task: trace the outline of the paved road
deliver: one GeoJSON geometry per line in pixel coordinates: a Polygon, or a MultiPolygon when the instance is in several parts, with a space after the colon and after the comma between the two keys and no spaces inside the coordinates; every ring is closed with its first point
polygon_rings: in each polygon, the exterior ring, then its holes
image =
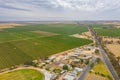
{"type": "Polygon", "coordinates": [[[83,71],[78,79],[79,80],[85,80],[86,76],[87,76],[88,70],[92,69],[91,68],[91,64],[93,64],[95,62],[96,58],[97,57],[93,57],[91,61],[87,66],[84,71],[83,71]]]}
{"type": "Polygon", "coordinates": [[[95,40],[98,44],[99,50],[100,48],[100,53],[102,54],[103,60],[107,67],[111,73],[113,78],[115,79],[113,80],[119,80],[119,78],[111,63],[109,60],[109,59],[106,54],[104,50],[101,45],[100,40],[99,42],[98,37],[95,31],[90,27],[88,28],[91,33],[93,36],[95,40]]]}

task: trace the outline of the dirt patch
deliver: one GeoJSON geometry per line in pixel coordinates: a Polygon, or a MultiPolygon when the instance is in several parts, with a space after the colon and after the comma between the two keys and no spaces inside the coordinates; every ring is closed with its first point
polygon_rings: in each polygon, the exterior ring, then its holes
{"type": "Polygon", "coordinates": [[[110,80],[108,78],[97,75],[96,75],[92,73],[91,73],[89,74],[88,74],[87,78],[84,80],[110,80]]]}
{"type": "Polygon", "coordinates": [[[14,28],[16,26],[22,26],[23,24],[10,23],[6,23],[4,24],[0,24],[0,30],[7,28],[14,28]]]}
{"type": "Polygon", "coordinates": [[[116,57],[120,56],[120,45],[118,44],[107,44],[106,46],[116,57]]]}
{"type": "Polygon", "coordinates": [[[89,31],[87,32],[82,32],[84,33],[80,34],[88,37],[92,37],[91,33],[89,31]]]}
{"type": "Polygon", "coordinates": [[[43,31],[33,31],[31,32],[37,33],[42,35],[51,36],[60,35],[55,33],[43,31]]]}
{"type": "Polygon", "coordinates": [[[84,32],[80,34],[76,34],[72,35],[70,35],[74,37],[81,38],[92,39],[91,33],[89,32],[84,32]]]}
{"type": "Polygon", "coordinates": [[[115,26],[116,28],[120,28],[120,24],[119,26],[115,26]]]}
{"type": "Polygon", "coordinates": [[[120,39],[119,38],[105,37],[104,37],[101,39],[105,42],[105,46],[109,49],[108,50],[113,53],[116,57],[120,56],[120,43],[119,45],[120,39]]]}

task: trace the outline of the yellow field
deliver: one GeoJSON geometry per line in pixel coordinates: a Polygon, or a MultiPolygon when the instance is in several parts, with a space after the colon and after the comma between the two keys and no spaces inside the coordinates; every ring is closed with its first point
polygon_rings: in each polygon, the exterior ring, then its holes
{"type": "Polygon", "coordinates": [[[7,73],[3,73],[5,74],[0,75],[0,80],[44,80],[44,78],[43,74],[35,70],[29,69],[24,69],[20,70],[14,71],[7,73]]]}

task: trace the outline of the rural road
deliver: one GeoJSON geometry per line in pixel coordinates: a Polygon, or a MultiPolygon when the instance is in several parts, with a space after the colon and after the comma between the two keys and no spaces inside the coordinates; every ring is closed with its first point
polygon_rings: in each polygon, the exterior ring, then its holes
{"type": "Polygon", "coordinates": [[[119,80],[119,78],[111,63],[109,60],[109,59],[106,54],[106,53],[102,47],[100,41],[98,40],[98,36],[94,30],[90,27],[88,27],[88,28],[92,35],[95,41],[97,42],[98,46],[99,49],[101,54],[102,54],[103,60],[107,67],[111,73],[114,80],[119,80]]]}
{"type": "Polygon", "coordinates": [[[92,69],[91,68],[91,64],[93,64],[95,62],[96,58],[95,56],[94,56],[91,61],[87,66],[84,71],[83,71],[78,79],[79,80],[85,80],[86,76],[87,76],[88,70],[92,69]]]}

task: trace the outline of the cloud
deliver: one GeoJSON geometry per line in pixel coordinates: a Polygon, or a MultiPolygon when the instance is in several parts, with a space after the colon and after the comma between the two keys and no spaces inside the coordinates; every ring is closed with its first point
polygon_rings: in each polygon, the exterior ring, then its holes
{"type": "Polygon", "coordinates": [[[41,7],[46,8],[61,9],[68,9],[75,10],[90,11],[101,10],[112,9],[110,8],[114,9],[120,7],[120,0],[4,0],[6,1],[0,0],[0,7],[3,8],[8,8],[22,10],[28,10],[26,6],[27,5],[33,6],[38,8],[41,7]]]}
{"type": "Polygon", "coordinates": [[[52,4],[52,7],[57,8],[69,9],[74,10],[91,11],[101,10],[114,9],[120,7],[119,3],[120,5],[120,0],[47,0],[47,2],[52,4]]]}
{"type": "Polygon", "coordinates": [[[81,20],[96,19],[118,19],[120,18],[119,14],[120,12],[119,7],[120,9],[120,0],[0,0],[0,20],[14,19],[19,20],[26,20],[24,19],[30,20],[28,19],[36,20],[40,20],[60,19],[77,19],[81,20]],[[118,15],[117,17],[115,16],[118,15]]]}

